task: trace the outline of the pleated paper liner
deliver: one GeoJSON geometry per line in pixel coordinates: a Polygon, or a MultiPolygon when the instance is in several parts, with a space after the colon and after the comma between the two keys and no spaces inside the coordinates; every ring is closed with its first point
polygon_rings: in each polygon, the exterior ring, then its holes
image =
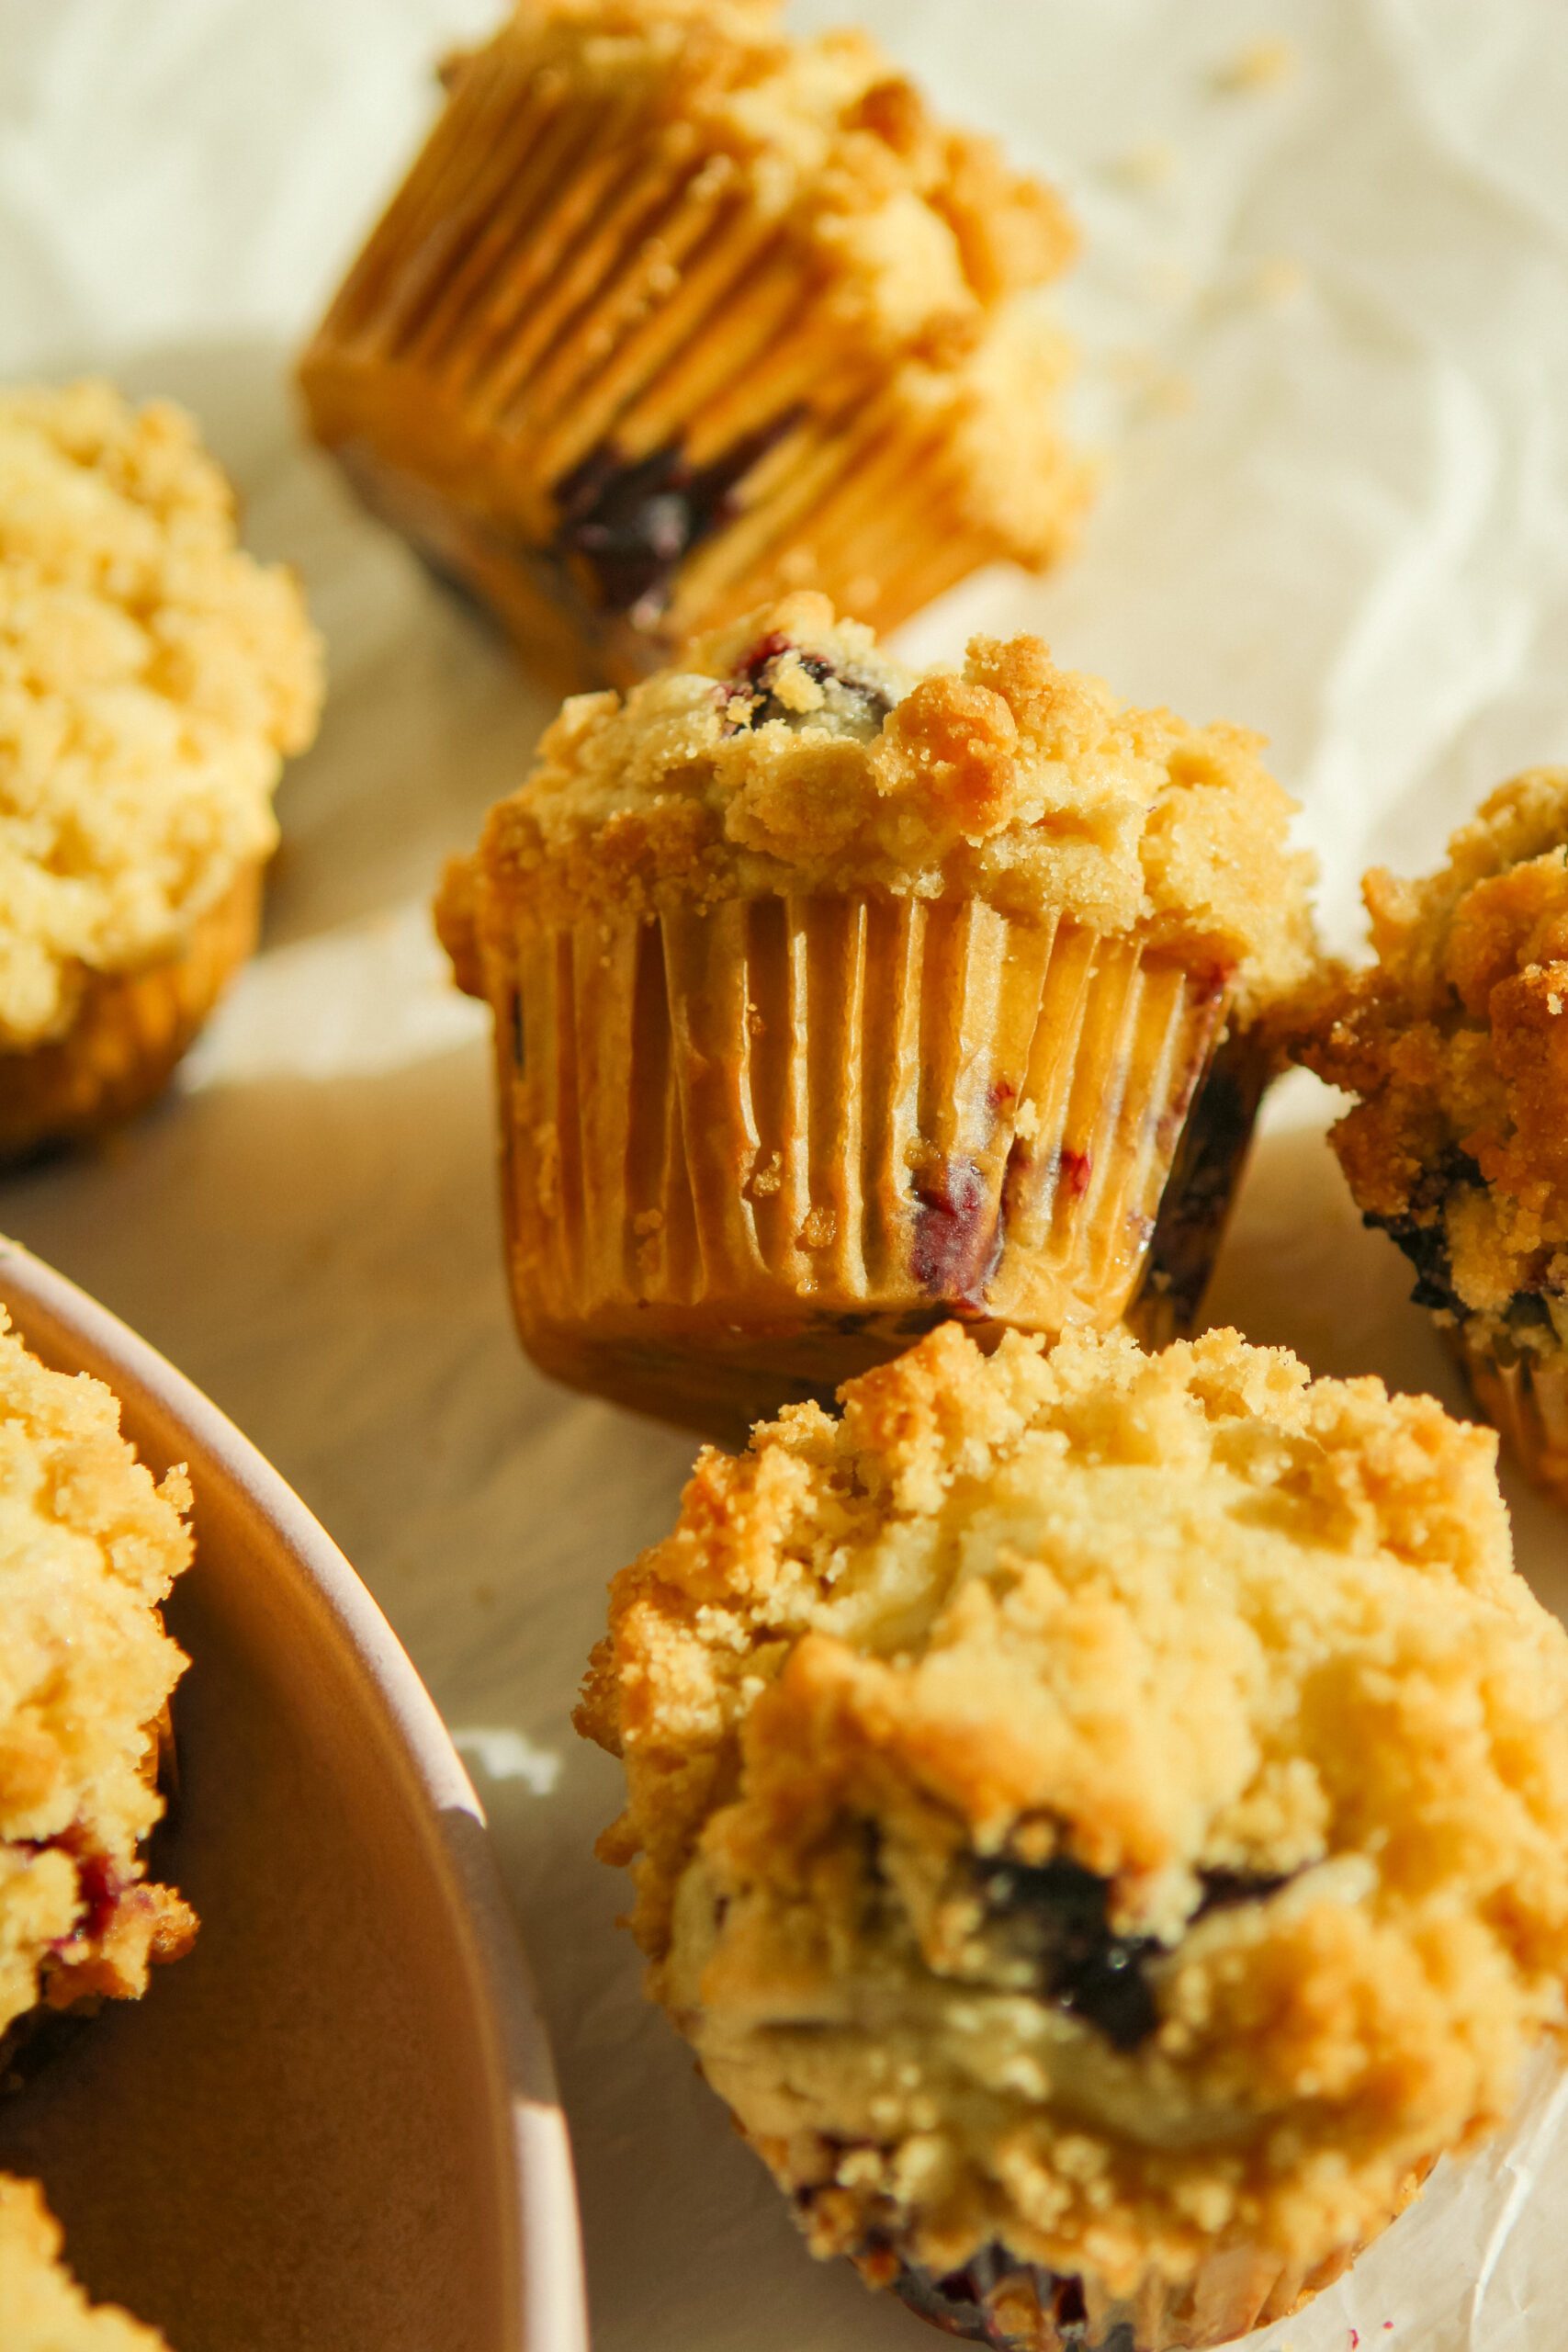
{"type": "Polygon", "coordinates": [[[255,863],[245,867],[221,899],[197,921],[181,953],[139,972],[90,975],[71,1025],[62,1037],[34,1048],[0,1054],[0,1161],[17,1159],[37,1149],[94,1135],[135,1114],[161,1091],[235,972],[254,950],[259,927],[263,867],[255,863]]]}
{"type": "Polygon", "coordinates": [[[1017,922],[978,902],[764,899],[519,934],[513,971],[492,970],[510,1274],[524,1343],[545,1368],[580,1385],[729,1438],[789,1399],[819,1396],[953,1314],[986,1338],[1010,1325],[1054,1334],[1070,1320],[1107,1327],[1131,1312],[1164,1337],[1196,1310],[1258,1091],[1247,1057],[1220,1047],[1228,1009],[1225,983],[1067,921],[1017,922]],[[1203,1092],[1224,1114],[1200,1135],[1193,1103],[1203,1092]],[[1167,1200],[1178,1167],[1185,1197],[1167,1200]]]}
{"type": "MultiPolygon", "coordinates": [[[[525,42],[505,36],[465,63],[431,139],[344,284],[300,365],[313,432],[338,455],[360,492],[431,559],[491,605],[520,644],[569,684],[643,675],[689,635],[807,583],[884,632],[976,567],[1010,551],[1005,530],[976,509],[963,441],[978,397],[963,369],[891,370],[840,307],[810,245],[761,205],[734,160],[660,114],[648,95],[615,101],[573,88],[525,42]]],[[[1043,463],[1058,477],[1064,537],[1086,499],[1085,471],[1043,440],[1043,463]]]]}
{"type": "MultiPolygon", "coordinates": [[[[1151,2274],[1131,2295],[1112,2297],[1094,2282],[1014,2262],[998,2247],[964,2269],[940,2280],[900,2265],[896,2255],[877,2253],[858,2259],[857,2266],[873,2285],[889,2286],[914,2312],[951,2335],[964,2336],[1001,2352],[1209,2352],[1296,2312],[1338,2278],[1380,2229],[1312,2267],[1286,2264],[1263,2250],[1245,2247],[1217,2251],[1182,2285],[1175,2286],[1151,2274]]],[[[1387,2227],[1416,2197],[1431,2165],[1424,2165],[1410,2176],[1381,2227],[1387,2227]]]]}
{"type": "Polygon", "coordinates": [[[1561,1349],[1540,1354],[1519,1351],[1507,1361],[1493,1351],[1466,1341],[1461,1331],[1445,1334],[1467,1377],[1478,1408],[1501,1435],[1530,1479],[1561,1504],[1568,1505],[1568,1357],[1561,1349]]]}

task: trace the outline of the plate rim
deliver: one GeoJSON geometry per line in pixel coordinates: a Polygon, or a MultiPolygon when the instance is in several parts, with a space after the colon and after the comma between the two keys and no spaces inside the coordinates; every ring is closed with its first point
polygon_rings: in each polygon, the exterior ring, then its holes
{"type": "Polygon", "coordinates": [[[484,2026],[498,2058],[497,2106],[509,2182],[510,2240],[509,2320],[521,2352],[589,2352],[584,2261],[573,2164],[548,2041],[517,1924],[502,1885],[482,1805],[436,1704],[366,1583],[312,1512],[265,1455],[198,1386],[121,1318],[14,1238],[0,1233],[0,1302],[29,1346],[28,1311],[41,1322],[40,1344],[57,1332],[127,1407],[121,1385],[188,1433],[236,1491],[274,1527],[291,1566],[344,1637],[367,1696],[389,1720],[425,1816],[423,1826],[464,1928],[484,2026]],[[484,1837],[455,1841],[446,1825],[452,1814],[476,1820],[484,1837]]]}

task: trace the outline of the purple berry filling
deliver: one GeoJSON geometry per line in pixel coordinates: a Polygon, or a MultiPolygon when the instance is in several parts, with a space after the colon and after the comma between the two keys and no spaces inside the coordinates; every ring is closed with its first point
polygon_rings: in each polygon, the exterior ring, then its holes
{"type": "Polygon", "coordinates": [[[635,628],[655,626],[671,601],[676,573],[687,556],[736,515],[739,484],[791,425],[797,412],[788,411],[736,442],[705,466],[693,467],[676,440],[637,459],[627,459],[610,443],[603,443],[556,484],[556,551],[587,573],[598,609],[627,616],[635,628]]]}
{"type": "Polygon", "coordinates": [[[999,1260],[1003,1239],[1003,1222],[982,1172],[975,1161],[963,1159],[917,1179],[914,1188],[917,1202],[911,1246],[911,1268],[921,1287],[962,1316],[982,1314],[987,1285],[999,1260]]]}
{"type": "Polygon", "coordinates": [[[867,742],[874,738],[894,703],[882,684],[854,668],[840,667],[823,654],[797,646],[782,632],[773,631],[759,640],[718,692],[726,711],[725,734],[731,736],[775,722],[793,729],[811,727],[867,742]],[[820,707],[807,712],[791,707],[774,689],[782,665],[792,657],[792,666],[825,690],[820,707]]]}

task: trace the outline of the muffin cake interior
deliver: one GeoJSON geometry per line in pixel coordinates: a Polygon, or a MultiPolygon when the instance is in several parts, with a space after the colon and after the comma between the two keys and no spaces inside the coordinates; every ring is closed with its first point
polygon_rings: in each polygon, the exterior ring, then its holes
{"type": "Polygon", "coordinates": [[[1370,1380],[1313,1383],[1297,1362],[1219,1331],[1148,1357],[1123,1336],[1066,1335],[1050,1356],[1014,1335],[988,1360],[952,1324],[844,1390],[842,1417],[792,1408],[738,1459],[704,1454],[671,1535],[618,1577],[579,1722],[626,1760],[629,1804],[604,1849],[632,1867],[650,1983],[783,2185],[818,2253],[845,2252],[946,2324],[999,2344],[988,2284],[1023,2265],[1064,2332],[1147,2280],[1191,2280],[1213,2255],[1255,2250],[1306,2282],[1389,2219],[1440,2150],[1461,2147],[1507,2112],[1529,2045],[1563,2024],[1568,1947],[1568,1640],[1513,1571],[1491,1435],[1370,1380]]]}

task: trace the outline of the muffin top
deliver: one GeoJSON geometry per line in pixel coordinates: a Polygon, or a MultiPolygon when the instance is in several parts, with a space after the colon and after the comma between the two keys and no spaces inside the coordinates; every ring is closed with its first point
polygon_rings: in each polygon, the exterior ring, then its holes
{"type": "Polygon", "coordinates": [[[164,2352],[163,2338],[114,2306],[93,2306],[62,2261],[62,2236],[36,2184],[0,2175],[0,2337],[8,2352],[164,2352]]]}
{"type": "Polygon", "coordinates": [[[267,856],[276,842],[271,802],[283,752],[300,749],[312,732],[321,696],[320,652],[292,575],[259,566],[236,548],[232,492],[183,413],[162,401],[133,409],[107,383],[80,382],[64,389],[0,392],[0,1049],[32,1046],[68,1027],[87,971],[124,971],[168,956],[246,864],[267,856]]]}
{"type": "MultiPolygon", "coordinates": [[[[994,141],[938,122],[916,88],[864,33],[846,29],[795,41],[780,29],[781,0],[525,0],[498,40],[525,50],[568,88],[588,88],[607,106],[650,107],[672,146],[699,139],[717,187],[726,170],[749,200],[811,239],[830,282],[830,298],[894,349],[920,342],[932,358],[955,356],[975,341],[987,316],[1012,293],[1055,277],[1072,261],[1077,239],[1068,214],[1049,187],[1006,165],[994,141]]],[[[457,64],[457,76],[481,69],[482,51],[457,64]]]]}
{"type": "Polygon", "coordinates": [[[880,652],[869,629],[836,617],[824,597],[802,592],[688,645],[673,666],[630,690],[573,697],[542,740],[531,776],[492,811],[476,858],[449,872],[441,907],[442,930],[468,986],[491,926],[502,941],[520,917],[550,922],[680,900],[824,892],[980,899],[1025,920],[1067,915],[1107,933],[1130,934],[1233,981],[1241,1010],[1250,1012],[1301,980],[1311,955],[1310,859],[1287,845],[1293,804],[1260,763],[1258,738],[1223,723],[1203,728],[1119,704],[1099,680],[1058,670],[1038,639],[974,639],[963,669],[915,678],[880,652]]]}
{"type": "Polygon", "coordinates": [[[0,1318],[0,2035],[40,1997],[61,2007],[85,1994],[136,1994],[143,1988],[148,1960],[184,1948],[195,1922],[173,1890],[143,1883],[138,1847],[163,1812],[154,1770],[160,1715],[186,1661],[163,1629],[157,1608],[191,1556],[186,1478],[175,1470],[158,1486],[119,1431],[118,1401],[99,1381],[45,1370],[0,1318]]]}
{"type": "Polygon", "coordinates": [[[1414,883],[1374,870],[1363,884],[1376,962],[1354,974],[1332,974],[1310,1006],[1292,1049],[1325,1079],[1361,1098],[1332,1134],[1356,1200],[1371,1222],[1389,1227],[1420,1269],[1416,1297],[1445,1315],[1529,1349],[1568,1342],[1568,770],[1533,770],[1503,786],[1452,838],[1443,869],[1414,883]]]}
{"type": "Polygon", "coordinates": [[[751,2137],[795,2190],[823,2251],[886,2246],[942,2276],[994,2242],[1064,2274],[1089,2268],[1124,2292],[1146,2264],[1177,2280],[1219,2245],[1256,2242],[1310,2265],[1386,2217],[1414,2169],[1500,2119],[1532,2041],[1563,2024],[1568,1951],[1568,1640],[1514,1572],[1491,1435],[1371,1380],[1313,1382],[1296,1360],[1219,1330],[1151,1358],[1122,1335],[1066,1334],[1052,1353],[1014,1334],[987,1360],[953,1323],[843,1389],[841,1419],[807,1404],[757,1430],[744,1457],[702,1456],[673,1532],[618,1577],[579,1724],[626,1760],[629,1804],[604,1850],[635,1865],[637,1928],[653,1981],[751,2137]]]}

